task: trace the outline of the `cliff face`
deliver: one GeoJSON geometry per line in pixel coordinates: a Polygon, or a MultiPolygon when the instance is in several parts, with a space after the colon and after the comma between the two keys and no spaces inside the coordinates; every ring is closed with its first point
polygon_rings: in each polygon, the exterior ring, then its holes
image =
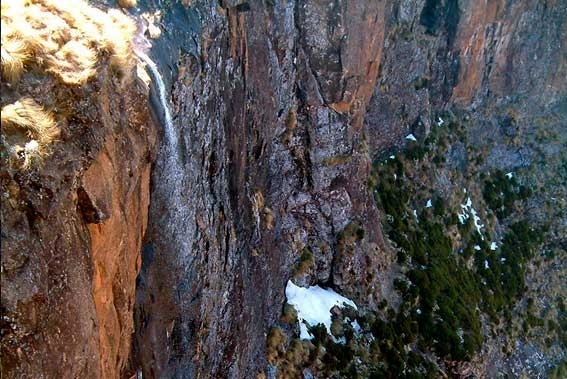
{"type": "MultiPolygon", "coordinates": [[[[390,244],[384,242],[379,213],[367,188],[371,161],[407,144],[405,136],[412,132],[421,139],[428,135],[440,112],[466,110],[471,139],[489,141],[491,149],[485,170],[528,167],[524,157],[513,149],[506,150],[506,141],[498,132],[507,111],[514,110],[523,116],[516,132],[531,134],[528,115],[559,111],[564,117],[565,73],[565,2],[485,2],[450,1],[426,1],[288,2],[226,1],[217,6],[195,0],[188,8],[163,4],[163,45],[172,44],[179,20],[190,20],[183,29],[196,43],[167,58],[169,63],[176,62],[172,83],[173,112],[176,116],[178,167],[171,169],[170,149],[163,148],[154,170],[150,222],[143,253],[143,266],[138,285],[134,362],[147,376],[191,376],[247,377],[264,374],[266,333],[271,326],[278,325],[288,278],[302,285],[325,284],[356,301],[364,309],[375,309],[382,299],[395,299],[391,279],[399,273],[390,244]]],[[[561,121],[546,127],[561,128],[561,121]]],[[[156,40],[157,52],[165,49],[156,40]]]]}
{"type": "Polygon", "coordinates": [[[509,106],[522,114],[540,113],[556,104],[560,104],[565,95],[565,12],[561,2],[538,2],[524,1],[511,4],[505,1],[479,2],[458,1],[427,2],[399,2],[391,5],[388,19],[385,57],[379,83],[375,91],[366,119],[369,131],[374,137],[369,139],[373,152],[378,153],[387,149],[405,136],[419,120],[425,125],[421,133],[430,130],[433,113],[456,106],[481,112],[492,107],[503,109],[509,106]]]}
{"type": "MultiPolygon", "coordinates": [[[[63,85],[58,77],[27,70],[17,86],[2,78],[2,106],[28,96],[52,111],[62,133],[43,165],[24,170],[11,162],[22,158],[3,144],[2,167],[2,375],[9,377],[120,377],[142,371],[144,377],[220,377],[239,378],[299,375],[363,377],[396,371],[396,365],[421,359],[432,364],[419,367],[461,375],[495,376],[500,373],[545,374],[565,356],[565,332],[547,320],[564,320],[565,239],[564,137],[567,123],[567,4],[564,0],[534,1],[412,0],[308,1],[145,1],[131,11],[140,21],[161,10],[161,37],[154,40],[151,53],[162,72],[173,117],[170,125],[157,92],[148,103],[147,88],[132,77],[127,81],[110,62],[102,61],[96,75],[80,85],[63,85]],[[372,342],[385,330],[398,331],[399,314],[412,331],[420,298],[404,309],[406,274],[420,266],[395,237],[392,225],[404,227],[412,208],[417,221],[404,230],[405,238],[426,222],[416,212],[428,199],[444,205],[448,215],[423,214],[444,222],[462,211],[462,189],[467,188],[475,204],[485,204],[484,181],[498,170],[513,173],[534,192],[513,205],[510,218],[497,218],[488,208],[479,212],[486,225],[487,241],[477,241],[456,222],[444,230],[454,257],[467,250],[489,254],[489,234],[500,243],[511,224],[521,219],[549,230],[544,243],[534,244],[531,260],[520,264],[522,279],[513,301],[487,315],[472,307],[480,342],[457,358],[419,339],[404,339],[398,352],[372,342]],[[328,341],[326,354],[319,337],[314,342],[284,342],[298,334],[298,325],[286,316],[284,290],[289,279],[302,286],[329,286],[358,304],[362,336],[348,339],[348,350],[328,341]],[[381,171],[372,163],[394,155],[401,157],[406,146],[410,152],[392,199],[404,198],[402,223],[388,212],[379,192],[385,180],[400,172],[381,171]],[[443,123],[452,125],[460,139],[450,135],[445,150],[435,151],[428,142],[443,123]],[[159,147],[150,107],[165,130],[159,147]],[[531,334],[518,326],[526,313],[537,328],[531,334]],[[339,364],[326,358],[336,352],[356,358],[339,364]],[[418,152],[407,135],[412,134],[422,149],[418,152]],[[538,326],[537,311],[548,329],[538,326]]],[[[489,255],[461,260],[466,274],[485,281],[489,255]]],[[[496,296],[474,287],[475,301],[496,296]]],[[[463,331],[449,330],[462,346],[463,331]]],[[[443,330],[437,322],[428,330],[443,330]]]]}
{"type": "Polygon", "coordinates": [[[140,277],[137,319],[137,360],[148,376],[251,376],[263,370],[265,332],[279,318],[285,284],[304,249],[311,249],[316,263],[296,279],[301,283],[333,283],[349,295],[372,304],[380,297],[379,273],[391,261],[382,241],[376,208],[365,189],[369,166],[362,130],[362,118],[375,82],[380,57],[383,22],[384,6],[374,2],[359,2],[346,5],[277,3],[266,7],[261,3],[219,6],[202,2],[187,11],[203,15],[197,50],[179,57],[179,74],[172,87],[178,137],[179,168],[170,172],[171,156],[159,153],[154,172],[149,228],[142,258],[144,262],[140,277]],[[333,253],[337,234],[351,223],[367,223],[366,235],[354,252],[340,256],[333,253]],[[174,180],[182,186],[173,189],[170,184],[174,180]]]}
{"type": "MultiPolygon", "coordinates": [[[[72,377],[105,378],[119,377],[129,355],[132,329],[135,281],[141,262],[139,253],[148,218],[150,168],[156,139],[156,128],[147,109],[148,90],[132,71],[121,72],[108,61],[115,58],[111,49],[81,86],[69,81],[79,71],[70,53],[64,70],[47,73],[38,51],[26,63],[26,70],[16,83],[2,79],[2,247],[1,267],[2,307],[1,341],[2,355],[2,378],[72,377]],[[32,115],[20,106],[13,125],[7,122],[9,104],[23,104],[21,98],[30,98],[45,109],[44,118],[53,118],[59,135],[39,158],[23,169],[19,163],[34,152],[28,148],[37,140],[41,146],[46,137],[31,123],[16,123],[32,115]],[[14,156],[15,141],[32,138],[20,155],[14,156]]],[[[31,43],[25,34],[35,30],[38,15],[61,33],[35,37],[34,44],[44,43],[44,62],[54,62],[48,47],[54,37],[61,46],[77,46],[88,34],[81,28],[98,27],[107,21],[111,22],[113,33],[132,22],[120,15],[113,19],[110,15],[79,4],[74,9],[42,2],[36,2],[28,8],[2,9],[2,62],[5,75],[5,49],[9,49],[11,17],[23,28],[23,44],[31,43]],[[83,12],[89,16],[78,25],[72,20],[83,12]],[[19,14],[25,14],[32,27],[21,21],[19,14]],[[55,25],[53,19],[64,21],[55,25]]],[[[114,34],[114,44],[124,38],[131,54],[130,35],[114,34]]],[[[121,56],[121,68],[126,68],[133,56],[121,56]]],[[[105,29],[101,29],[96,38],[103,41],[105,29]]],[[[31,119],[37,126],[43,119],[31,119]]]]}
{"type": "Polygon", "coordinates": [[[38,172],[14,173],[3,162],[2,239],[2,373],[8,377],[59,377],[68,375],[86,377],[118,377],[128,358],[132,330],[135,281],[141,263],[139,253],[148,215],[150,162],[157,132],[145,106],[146,96],[133,85],[129,90],[120,89],[107,71],[92,88],[64,92],[54,80],[43,80],[41,90],[45,100],[63,104],[73,116],[63,130],[63,136],[52,156],[38,172]]]}

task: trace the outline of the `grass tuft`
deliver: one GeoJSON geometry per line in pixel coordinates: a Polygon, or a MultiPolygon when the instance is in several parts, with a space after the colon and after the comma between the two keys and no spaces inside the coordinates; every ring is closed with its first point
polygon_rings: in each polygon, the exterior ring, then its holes
{"type": "Polygon", "coordinates": [[[137,6],[137,0],[118,0],[118,3],[120,7],[125,8],[132,8],[137,6]]]}
{"type": "Polygon", "coordinates": [[[108,55],[110,66],[124,76],[131,74],[136,62],[133,54],[132,41],[137,27],[130,18],[119,11],[111,9],[107,12],[95,8],[80,0],[71,1],[39,0],[15,0],[2,3],[1,32],[2,48],[1,57],[3,78],[14,84],[25,71],[34,65],[45,71],[53,74],[67,84],[74,85],[82,85],[95,74],[100,59],[108,55]]]}
{"type": "Polygon", "coordinates": [[[20,161],[20,165],[25,169],[29,168],[35,162],[40,163],[47,154],[49,147],[60,135],[60,131],[53,117],[49,112],[45,111],[43,107],[30,98],[24,98],[12,104],[4,106],[1,111],[1,121],[4,134],[15,135],[23,132],[28,140],[24,145],[18,144],[11,146],[12,157],[14,162],[20,161]]]}

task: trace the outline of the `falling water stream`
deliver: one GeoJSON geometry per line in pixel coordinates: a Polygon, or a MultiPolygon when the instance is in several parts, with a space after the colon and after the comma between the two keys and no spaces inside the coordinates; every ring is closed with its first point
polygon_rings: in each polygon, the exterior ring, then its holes
{"type": "Polygon", "coordinates": [[[178,144],[177,135],[174,129],[173,124],[170,106],[166,95],[165,84],[156,64],[148,55],[143,52],[137,51],[136,53],[140,59],[144,61],[149,69],[153,80],[157,87],[158,97],[163,111],[164,119],[164,128],[166,140],[166,144],[170,145],[172,148],[176,149],[178,144]]]}
{"type": "Polygon", "coordinates": [[[189,222],[194,211],[191,206],[185,186],[188,168],[184,159],[181,159],[180,140],[176,124],[172,116],[172,109],[164,81],[156,63],[143,51],[135,51],[139,58],[145,62],[152,80],[152,88],[156,93],[159,104],[153,105],[162,109],[155,109],[164,130],[164,138],[159,149],[152,175],[152,190],[150,210],[151,224],[162,233],[169,236],[171,242],[170,246],[175,246],[175,256],[182,260],[190,255],[191,240],[187,233],[193,229],[189,222]]]}
{"type": "MultiPolygon", "coordinates": [[[[153,301],[146,301],[154,296],[164,296],[160,304],[166,303],[184,310],[190,303],[192,296],[188,291],[178,291],[177,288],[188,288],[190,269],[195,258],[192,248],[195,231],[195,193],[189,190],[189,175],[192,175],[194,161],[187,158],[184,147],[188,145],[190,124],[174,117],[169,93],[157,64],[144,52],[135,51],[139,58],[145,63],[152,82],[150,87],[155,101],[152,105],[163,130],[163,134],[152,171],[148,226],[145,245],[142,252],[142,269],[139,275],[137,291],[142,303],[138,305],[143,311],[142,315],[147,318],[142,323],[151,322],[145,332],[157,334],[151,340],[156,342],[155,346],[146,346],[145,349],[161,349],[162,360],[167,362],[175,356],[174,345],[171,339],[171,330],[167,331],[160,327],[162,318],[169,318],[176,314],[181,314],[176,320],[179,328],[191,323],[185,320],[184,312],[174,312],[170,315],[161,313],[161,309],[154,308],[153,301]],[[176,297],[170,299],[169,294],[176,297]],[[168,291],[163,288],[173,289],[168,291]]],[[[176,347],[185,351],[186,346],[176,347]]]]}

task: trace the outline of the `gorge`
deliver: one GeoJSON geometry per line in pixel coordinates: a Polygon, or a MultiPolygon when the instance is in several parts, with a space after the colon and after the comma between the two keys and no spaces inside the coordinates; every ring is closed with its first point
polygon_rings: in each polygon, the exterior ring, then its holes
{"type": "Polygon", "coordinates": [[[391,0],[153,0],[58,3],[50,0],[13,1],[2,3],[2,138],[1,373],[7,378],[134,378],[218,378],[563,377],[567,371],[567,206],[567,2],[563,0],[391,0]],[[286,286],[301,294],[316,293],[347,304],[325,309],[323,326],[299,324],[308,318],[298,299],[286,299],[286,286]],[[46,139],[42,120],[52,120],[52,140],[46,139]]]}

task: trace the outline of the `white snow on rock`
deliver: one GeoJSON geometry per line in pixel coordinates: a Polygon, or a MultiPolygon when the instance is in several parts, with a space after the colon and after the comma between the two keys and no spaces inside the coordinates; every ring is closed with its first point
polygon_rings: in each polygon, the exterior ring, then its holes
{"type": "Polygon", "coordinates": [[[357,320],[351,321],[347,316],[346,321],[350,323],[355,333],[360,334],[362,330],[362,329],[358,323],[357,320]]]}
{"type": "Polygon", "coordinates": [[[510,172],[504,175],[509,179],[512,179],[513,175],[513,174],[514,173],[510,172]]]}
{"type": "Polygon", "coordinates": [[[444,120],[440,117],[439,116],[437,122],[437,126],[439,126],[439,127],[443,125],[444,124],[444,120]]]}
{"type": "Polygon", "coordinates": [[[417,141],[416,137],[412,134],[410,134],[405,137],[408,140],[413,141],[417,141]]]}
{"type": "Polygon", "coordinates": [[[489,263],[486,259],[484,262],[484,265],[485,269],[489,269],[489,263]]]}
{"type": "Polygon", "coordinates": [[[324,289],[318,286],[313,286],[306,288],[297,286],[290,279],[287,284],[285,292],[288,303],[292,305],[296,309],[300,326],[300,339],[312,339],[313,337],[308,331],[307,324],[311,327],[320,323],[325,326],[329,335],[331,335],[330,329],[331,325],[331,308],[335,306],[343,307],[347,305],[357,309],[356,304],[351,300],[338,294],[331,289],[324,289]]]}
{"type": "Polygon", "coordinates": [[[496,242],[492,242],[490,246],[490,249],[493,251],[497,249],[498,247],[497,243],[496,242]]]}
{"type": "Polygon", "coordinates": [[[395,159],[395,156],[394,155],[390,155],[389,158],[390,159],[395,159]]]}
{"type": "Polygon", "coordinates": [[[480,251],[481,249],[482,248],[478,245],[474,245],[474,250],[476,251],[480,251]]]}
{"type": "Polygon", "coordinates": [[[484,241],[484,237],[482,233],[484,226],[481,222],[481,220],[476,210],[472,206],[472,200],[468,196],[465,203],[461,205],[462,213],[458,213],[458,217],[461,224],[465,224],[471,215],[473,217],[473,221],[477,231],[484,241]]]}
{"type": "Polygon", "coordinates": [[[428,199],[426,204],[426,208],[430,208],[432,207],[432,203],[431,199],[428,199]]]}

